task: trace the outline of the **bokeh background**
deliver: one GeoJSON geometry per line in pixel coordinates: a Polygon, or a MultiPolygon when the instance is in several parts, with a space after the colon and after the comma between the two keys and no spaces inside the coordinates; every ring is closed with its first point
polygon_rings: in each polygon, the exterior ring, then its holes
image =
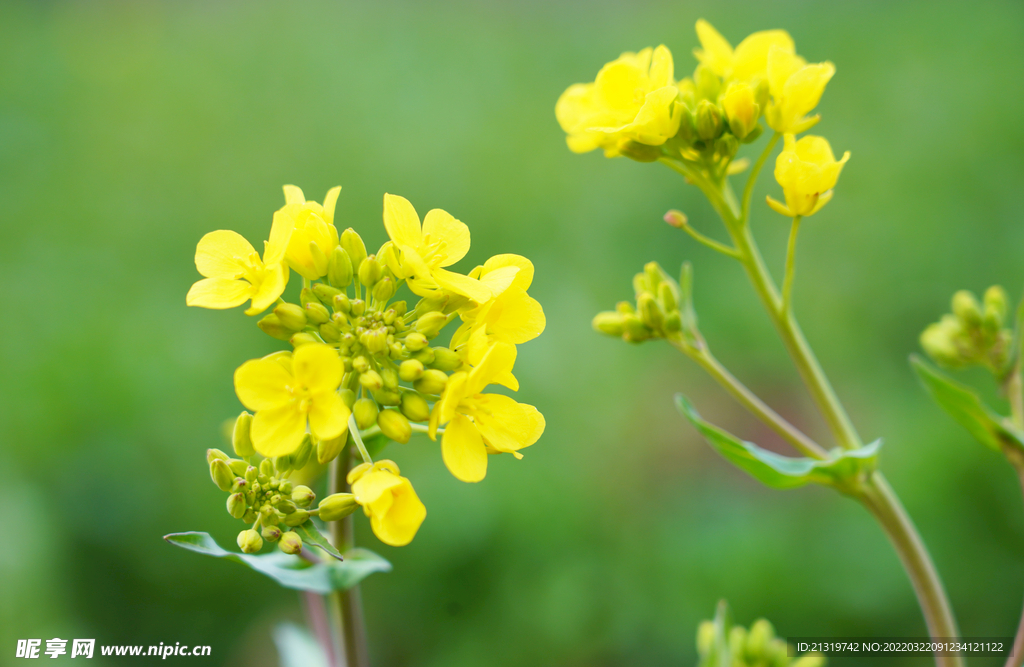
{"type": "MultiPolygon", "coordinates": [[[[860,506],[825,489],[764,489],[716,456],[672,408],[672,393],[686,391],[707,417],[767,446],[780,445],[696,368],[664,345],[630,346],[591,332],[591,315],[631,295],[630,276],[652,258],[673,270],[692,259],[701,324],[718,356],[788,418],[824,438],[823,427],[738,268],[660,221],[667,208],[680,208],[708,234],[721,235],[708,205],[667,168],[568,152],[552,111],[558,94],[625,50],[666,43],[682,73],[693,68],[694,21],[703,15],[734,43],[753,30],[784,26],[808,59],[835,61],[838,71],[822,100],[820,132],[852,155],[832,204],[805,225],[795,296],[796,312],[865,437],[885,437],[882,463],[931,547],[967,636],[1011,636],[1024,597],[1024,512],[1011,470],[932,406],[906,364],[921,329],[944,312],[953,290],[1001,283],[1019,297],[1024,236],[1021,211],[1024,5],[1016,2],[447,2],[124,2],[5,2],[0,5],[0,501],[6,526],[0,556],[0,652],[11,657],[17,638],[94,637],[100,644],[210,643],[213,665],[277,665],[269,630],[281,620],[303,618],[297,596],[242,568],[175,549],[160,539],[167,532],[204,529],[228,545],[238,529],[205,471],[204,449],[221,445],[219,425],[240,410],[230,382],[236,365],[276,348],[243,314],[185,308],[195,242],[208,230],[231,227],[253,240],[264,239],[285,182],[299,184],[313,199],[340,182],[338,226],[355,226],[374,247],[384,240],[380,201],[384,191],[406,195],[421,210],[442,206],[471,226],[474,244],[463,270],[500,251],[527,254],[538,267],[532,292],[546,307],[548,331],[520,350],[521,398],[545,412],[548,432],[523,460],[495,459],[484,484],[460,484],[443,469],[437,445],[422,437],[392,450],[430,510],[413,545],[398,550],[379,544],[361,519],[358,538],[396,565],[363,584],[374,661],[379,665],[693,665],[694,629],[726,597],[743,623],[767,615],[783,635],[924,635],[911,587],[880,530],[860,506]]],[[[753,225],[775,270],[780,270],[787,224],[758,205],[753,225]]],[[[776,189],[765,177],[754,200],[776,189]]]]}

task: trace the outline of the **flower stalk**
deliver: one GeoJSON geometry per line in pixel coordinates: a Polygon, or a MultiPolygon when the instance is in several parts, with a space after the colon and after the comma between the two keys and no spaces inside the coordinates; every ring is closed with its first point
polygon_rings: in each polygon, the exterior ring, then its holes
{"type": "MultiPolygon", "coordinates": [[[[334,591],[329,596],[335,622],[335,630],[336,654],[342,656],[343,660],[338,667],[369,667],[369,660],[365,626],[359,585],[343,590],[334,591]]],[[[337,457],[331,464],[328,481],[330,494],[350,492],[346,477],[351,466],[353,456],[351,450],[337,457]]],[[[331,541],[340,552],[345,553],[354,546],[354,525],[351,513],[343,519],[329,523],[331,541]]]]}

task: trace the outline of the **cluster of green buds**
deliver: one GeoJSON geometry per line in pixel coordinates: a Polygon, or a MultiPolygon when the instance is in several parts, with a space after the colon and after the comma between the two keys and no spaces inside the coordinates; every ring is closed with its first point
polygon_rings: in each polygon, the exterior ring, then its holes
{"type": "MultiPolygon", "coordinates": [[[[405,300],[391,302],[400,280],[393,274],[394,258],[378,256],[395,253],[389,242],[376,254],[368,254],[362,238],[350,227],[341,234],[340,245],[331,250],[324,279],[302,289],[298,304],[283,302],[257,323],[266,334],[290,342],[294,349],[306,344],[323,343],[337,349],[344,364],[346,383],[341,390],[342,397],[362,431],[376,427],[389,438],[401,443],[407,443],[412,433],[410,422],[424,423],[429,419],[430,405],[444,390],[450,373],[461,367],[463,362],[458,354],[445,346],[433,346],[429,344],[454,317],[455,310],[467,301],[447,295],[422,299],[410,310],[405,300]]],[[[340,442],[317,442],[318,461],[324,464],[336,456],[346,444],[343,437],[340,442]]]]}
{"type": "Polygon", "coordinates": [[[617,303],[616,310],[597,313],[592,323],[595,330],[608,335],[619,337],[628,342],[637,343],[651,339],[676,338],[682,333],[691,334],[696,332],[696,318],[690,302],[691,268],[689,263],[684,264],[679,283],[670,277],[657,262],[650,262],[644,266],[644,271],[636,274],[633,280],[635,303],[624,301],[617,303]]]}
{"type": "Polygon", "coordinates": [[[724,664],[733,667],[823,667],[827,660],[819,654],[807,654],[794,658],[789,657],[789,647],[783,639],[776,637],[772,624],[765,619],[758,619],[748,629],[739,625],[730,625],[726,614],[720,613],[716,619],[703,621],[698,628],[697,644],[701,667],[717,667],[724,664]]]}
{"type": "Polygon", "coordinates": [[[974,293],[966,290],[957,291],[952,298],[952,313],[944,315],[941,320],[928,326],[921,335],[920,342],[923,349],[936,362],[947,367],[960,368],[973,365],[980,365],[999,375],[1005,371],[1009,360],[1013,335],[1011,330],[1005,327],[1008,305],[1007,294],[1003,288],[997,285],[987,289],[980,304],[974,293]]]}
{"type": "Polygon", "coordinates": [[[276,543],[284,553],[297,554],[302,551],[303,540],[293,529],[304,525],[313,516],[319,515],[323,520],[334,521],[352,513],[357,506],[351,493],[334,494],[322,500],[319,507],[312,508],[317,496],[308,486],[294,484],[288,477],[290,472],[304,468],[312,459],[313,449],[311,439],[307,436],[298,450],[290,455],[274,458],[263,458],[254,451],[250,435],[252,416],[243,411],[234,424],[231,435],[232,443],[237,459],[218,449],[207,449],[207,460],[212,481],[222,491],[229,493],[226,503],[227,511],[233,517],[253,526],[238,533],[237,544],[244,553],[256,553],[262,549],[264,542],[276,543]]]}

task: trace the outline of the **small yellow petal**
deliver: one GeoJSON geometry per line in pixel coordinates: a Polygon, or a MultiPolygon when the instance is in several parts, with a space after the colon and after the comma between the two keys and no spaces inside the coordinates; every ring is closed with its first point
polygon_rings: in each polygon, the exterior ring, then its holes
{"type": "Polygon", "coordinates": [[[306,432],[306,418],[294,404],[288,404],[280,407],[266,410],[260,410],[254,415],[251,427],[251,436],[254,448],[262,455],[269,458],[286,455],[295,451],[300,445],[306,432]]]}
{"type": "Polygon", "coordinates": [[[427,213],[423,222],[422,232],[424,246],[439,242],[444,245],[438,253],[441,258],[439,265],[443,267],[452,265],[464,257],[470,248],[470,234],[468,226],[441,209],[433,209],[427,213]]]}
{"type": "Polygon", "coordinates": [[[533,406],[519,403],[509,397],[496,394],[487,394],[477,398],[481,406],[480,415],[475,417],[477,430],[489,445],[500,451],[511,452],[527,447],[535,443],[543,432],[545,425],[543,417],[533,406]]]}
{"type": "Polygon", "coordinates": [[[413,248],[419,248],[422,244],[422,234],[418,215],[412,205],[406,198],[396,195],[384,194],[384,209],[383,218],[386,229],[391,239],[399,246],[409,246],[413,248]]]}
{"type": "Polygon", "coordinates": [[[486,476],[487,464],[487,454],[480,434],[472,422],[463,415],[457,415],[446,428],[442,438],[442,453],[445,464],[451,473],[458,479],[465,482],[479,482],[486,476]]]}
{"type": "Polygon", "coordinates": [[[329,346],[321,344],[310,344],[301,346],[294,351],[292,364],[294,377],[302,385],[306,387],[313,393],[336,390],[341,382],[344,371],[344,366],[337,351],[329,346]]]}
{"type": "Polygon", "coordinates": [[[533,263],[525,257],[515,254],[502,254],[491,257],[483,265],[484,275],[492,271],[505,267],[515,267],[519,269],[512,284],[526,291],[531,286],[535,271],[533,263]]]}
{"type": "Polygon", "coordinates": [[[218,230],[204,235],[197,245],[195,260],[198,271],[207,278],[237,278],[242,276],[245,268],[256,251],[246,239],[234,231],[226,230],[218,230]]]}
{"type": "Polygon", "coordinates": [[[341,186],[335,186],[329,190],[325,196],[323,204],[323,215],[324,219],[328,224],[333,225],[337,199],[341,191],[341,186]]]}
{"type": "Polygon", "coordinates": [[[347,428],[350,411],[339,394],[335,390],[316,395],[312,398],[309,414],[310,430],[321,440],[328,440],[336,438],[343,434],[347,428]]]}
{"type": "Polygon", "coordinates": [[[794,216],[793,212],[782,203],[774,199],[770,196],[766,196],[766,200],[768,205],[775,211],[787,217],[793,218],[794,216]]]}
{"type": "Polygon", "coordinates": [[[287,387],[293,382],[293,377],[282,365],[273,359],[264,358],[247,361],[234,372],[234,382],[236,393],[241,401],[248,409],[258,411],[279,407],[289,402],[292,396],[287,387]]]}
{"type": "Polygon", "coordinates": [[[305,202],[303,191],[299,187],[292,185],[285,185],[283,188],[286,204],[304,204],[305,202]]]}
{"type": "Polygon", "coordinates": [[[235,307],[245,302],[249,297],[253,287],[246,281],[223,278],[208,278],[199,281],[192,285],[186,297],[186,305],[214,309],[226,309],[235,307]]]}
{"type": "Polygon", "coordinates": [[[487,301],[492,295],[491,290],[479,281],[457,273],[438,268],[431,271],[431,276],[441,288],[447,291],[467,297],[479,303],[487,301]]]}

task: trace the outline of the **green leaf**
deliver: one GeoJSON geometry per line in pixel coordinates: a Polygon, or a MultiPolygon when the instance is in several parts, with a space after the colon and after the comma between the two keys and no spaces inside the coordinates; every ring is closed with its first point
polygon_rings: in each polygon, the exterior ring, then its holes
{"type": "Polygon", "coordinates": [[[1024,453],[1024,441],[1021,434],[1017,433],[1004,424],[1002,417],[986,406],[976,392],[935,369],[916,355],[912,355],[911,364],[934,401],[951,417],[969,431],[974,438],[988,447],[998,452],[1003,452],[1005,448],[1016,449],[1024,453]]]}
{"type": "Polygon", "coordinates": [[[703,420],[689,401],[681,394],[676,396],[677,407],[716,450],[732,463],[750,474],[759,481],[768,486],[781,489],[795,488],[811,482],[835,487],[841,490],[848,490],[858,483],[862,476],[874,468],[882,441],[878,440],[858,449],[833,451],[828,459],[820,460],[803,457],[797,458],[780,455],[739,439],[725,431],[703,420]]]}
{"type": "Polygon", "coordinates": [[[311,519],[303,524],[292,529],[300,536],[305,544],[311,544],[316,546],[325,551],[333,557],[339,560],[343,560],[342,554],[334,547],[316,524],[311,519]]]}
{"type": "Polygon", "coordinates": [[[372,573],[391,571],[391,565],[383,558],[364,549],[353,549],[346,552],[344,561],[326,560],[315,564],[296,556],[277,551],[260,555],[233,553],[221,548],[207,532],[186,532],[166,535],[164,539],[173,545],[198,553],[236,562],[273,579],[286,588],[327,594],[335,590],[344,590],[353,586],[372,573]]]}

